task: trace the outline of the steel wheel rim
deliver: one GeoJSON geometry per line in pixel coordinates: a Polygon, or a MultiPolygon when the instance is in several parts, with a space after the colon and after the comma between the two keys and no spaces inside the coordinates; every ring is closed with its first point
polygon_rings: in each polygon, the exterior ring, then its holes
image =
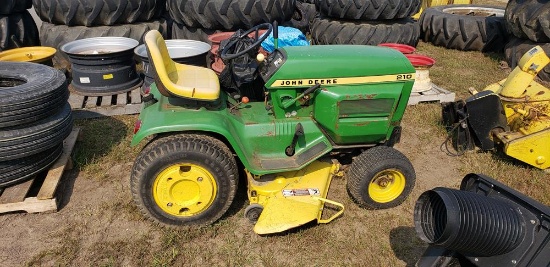
{"type": "Polygon", "coordinates": [[[504,17],[504,13],[506,12],[502,9],[486,7],[475,7],[471,6],[473,7],[457,7],[443,8],[442,12],[450,14],[465,16],[491,17],[504,17]]]}
{"type": "Polygon", "coordinates": [[[153,184],[153,197],[155,204],[165,212],[173,216],[184,217],[190,217],[201,213],[208,209],[213,203],[217,195],[217,184],[213,175],[208,170],[198,165],[181,163],[172,165],[166,168],[157,175],[153,184]]]}
{"type": "Polygon", "coordinates": [[[403,192],[405,188],[406,183],[406,179],[403,173],[398,170],[394,169],[389,169],[377,173],[374,177],[369,184],[368,188],[368,192],[371,199],[379,203],[387,203],[392,201],[399,197],[403,192]]]}

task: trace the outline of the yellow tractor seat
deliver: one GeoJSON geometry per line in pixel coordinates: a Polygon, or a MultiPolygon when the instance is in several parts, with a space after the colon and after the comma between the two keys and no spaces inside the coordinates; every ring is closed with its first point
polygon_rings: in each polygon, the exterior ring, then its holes
{"type": "Polygon", "coordinates": [[[161,94],[168,97],[173,96],[197,100],[212,101],[218,99],[220,92],[219,79],[213,70],[206,68],[176,63],[170,58],[167,47],[163,38],[159,31],[155,30],[151,30],[146,34],[144,39],[155,77],[156,86],[161,94]]]}

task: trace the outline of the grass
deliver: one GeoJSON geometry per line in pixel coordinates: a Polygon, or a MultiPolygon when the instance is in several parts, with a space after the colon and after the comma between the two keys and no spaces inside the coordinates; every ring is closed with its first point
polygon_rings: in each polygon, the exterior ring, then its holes
{"type": "MultiPolygon", "coordinates": [[[[501,155],[493,153],[471,152],[455,159],[439,151],[439,145],[447,136],[440,122],[440,104],[421,104],[408,108],[403,119],[404,137],[398,148],[410,158],[417,171],[417,186],[405,203],[393,209],[374,211],[364,210],[356,206],[347,196],[344,178],[335,178],[331,186],[330,198],[346,205],[344,216],[326,225],[310,225],[280,235],[260,236],[253,233],[252,226],[243,217],[246,195],[240,194],[226,217],[212,225],[201,227],[185,227],[177,230],[165,229],[143,219],[132,202],[126,178],[140,147],[129,147],[135,116],[119,116],[99,119],[77,120],[76,124],[83,129],[84,134],[75,154],[79,179],[84,179],[115,192],[101,201],[75,209],[72,219],[52,231],[48,239],[59,241],[55,245],[38,247],[27,262],[29,266],[262,266],[413,266],[427,246],[416,235],[413,222],[413,209],[416,199],[423,191],[436,186],[458,186],[462,177],[469,172],[484,173],[530,196],[546,205],[550,205],[550,178],[548,174],[501,155]]],[[[449,50],[420,42],[417,53],[429,55],[438,61],[430,72],[434,83],[457,94],[457,98],[467,97],[469,86],[479,90],[490,84],[506,77],[507,73],[498,67],[503,55],[449,50]]]]}

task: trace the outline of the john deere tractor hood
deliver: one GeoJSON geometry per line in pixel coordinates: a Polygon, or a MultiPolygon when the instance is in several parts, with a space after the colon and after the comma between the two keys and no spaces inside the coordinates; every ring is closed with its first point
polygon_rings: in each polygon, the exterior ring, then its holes
{"type": "MultiPolygon", "coordinates": [[[[287,47],[278,50],[269,64],[269,72],[273,73],[266,83],[266,87],[271,87],[290,86],[295,85],[300,87],[318,83],[328,85],[339,82],[335,78],[358,77],[369,77],[375,82],[379,82],[381,77],[388,76],[392,76],[392,81],[401,77],[395,77],[396,74],[407,74],[414,73],[415,71],[409,60],[400,52],[390,48],[373,46],[357,45],[317,45],[319,46],[287,47]],[[284,84],[289,83],[295,82],[297,84],[284,84]],[[318,76],[323,73],[323,77],[318,76]]],[[[370,82],[362,79],[356,82],[361,83],[370,82]]],[[[403,77],[400,79],[407,79],[410,77],[403,77]]],[[[352,82],[347,81],[348,84],[352,82]]]]}

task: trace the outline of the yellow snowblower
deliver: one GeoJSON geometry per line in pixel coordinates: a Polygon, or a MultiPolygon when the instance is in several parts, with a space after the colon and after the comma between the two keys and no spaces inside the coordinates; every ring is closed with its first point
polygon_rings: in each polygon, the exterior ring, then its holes
{"type": "Polygon", "coordinates": [[[540,169],[548,169],[550,165],[550,89],[535,81],[538,72],[550,63],[550,59],[540,46],[536,46],[523,55],[517,66],[506,79],[491,85],[467,99],[443,105],[443,123],[449,127],[454,147],[459,151],[471,149],[476,145],[483,150],[490,150],[500,147],[505,154],[540,169]]]}

